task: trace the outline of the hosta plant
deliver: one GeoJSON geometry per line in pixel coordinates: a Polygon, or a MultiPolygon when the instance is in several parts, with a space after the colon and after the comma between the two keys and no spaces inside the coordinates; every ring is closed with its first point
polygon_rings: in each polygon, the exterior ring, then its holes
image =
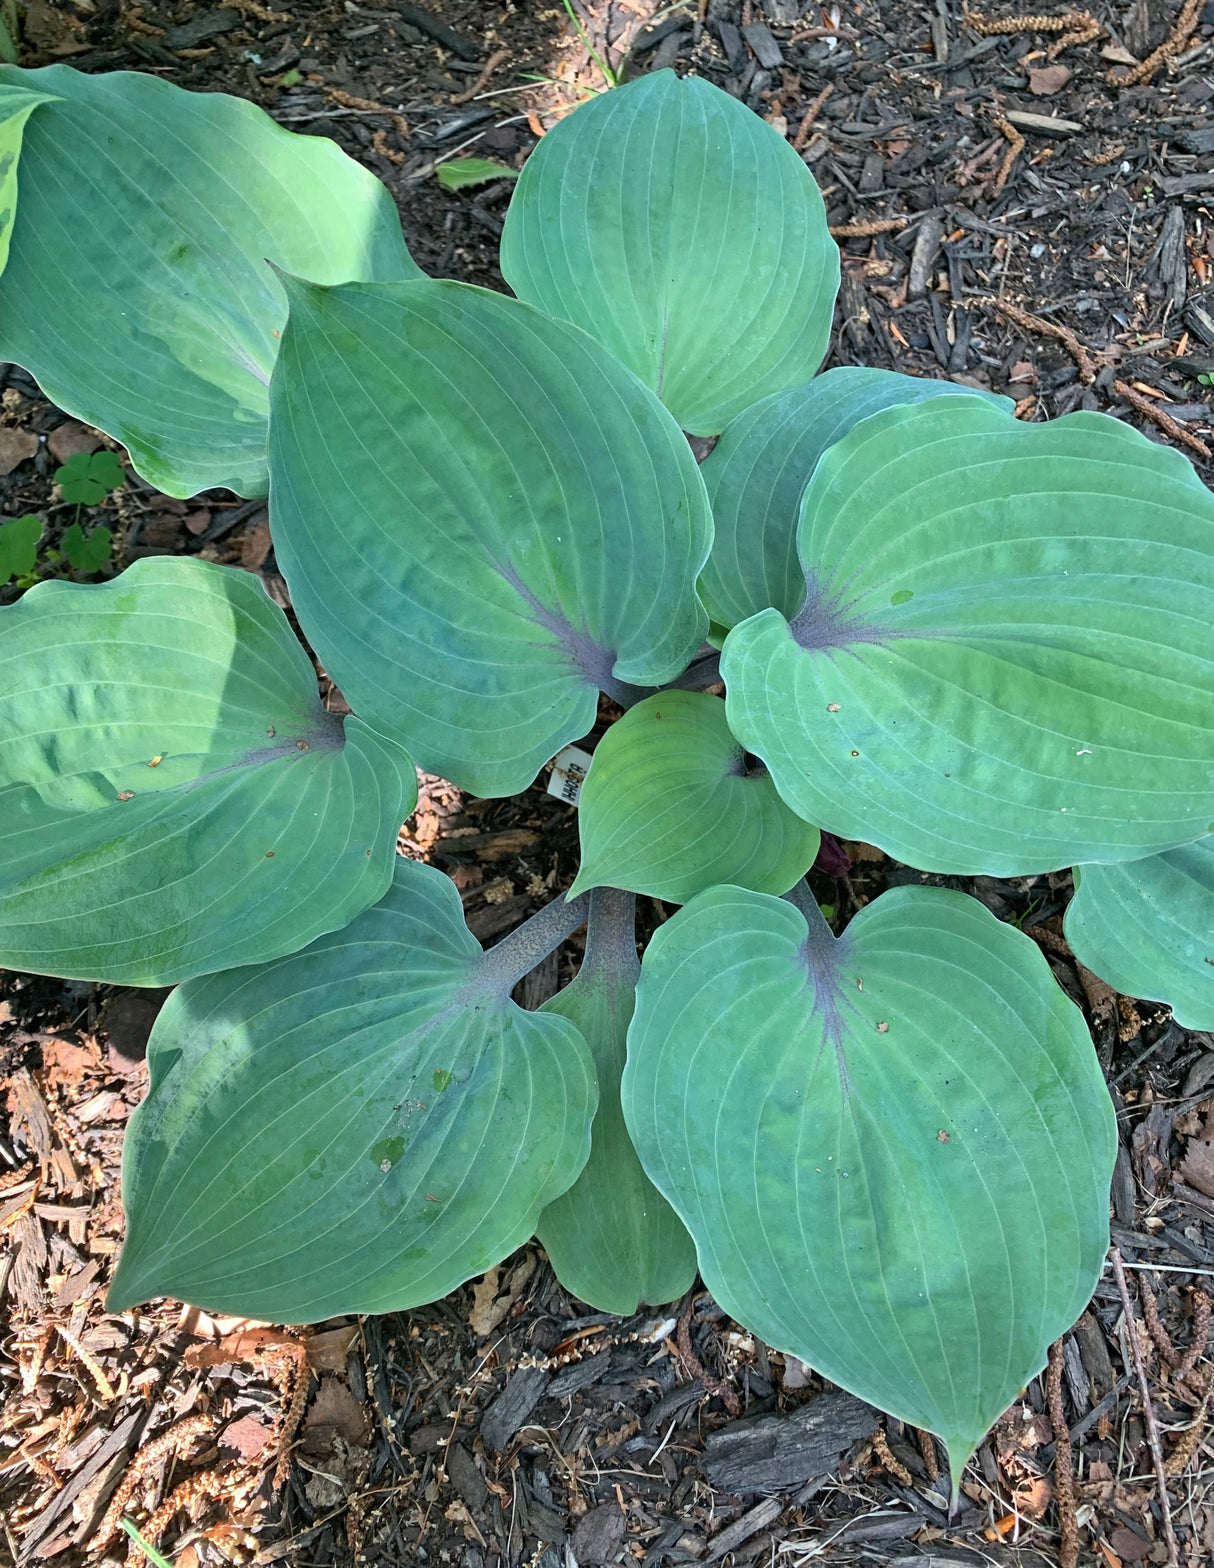
{"type": "Polygon", "coordinates": [[[274,545],[300,628],[353,709],[343,720],[321,708],[311,659],[255,576],[190,559],[145,559],[103,586],[49,581],[0,613],[0,961],[16,969],[132,985],[176,985],[149,1044],[150,1093],[130,1125],[122,1174],[128,1234],[110,1300],[119,1309],[159,1294],[282,1322],[403,1308],[436,1299],[538,1232],[564,1285],[599,1310],[676,1299],[699,1271],[719,1302],[772,1345],[948,1443],[955,1470],[1087,1302],[1105,1253],[1114,1120],[1085,1026],[1031,940],[962,893],[902,885],[834,933],[804,882],[823,831],[872,844],[923,872],[1024,876],[1078,867],[1071,940],[1086,964],[1208,1028],[1214,1018],[1210,943],[1214,814],[1214,503],[1184,459],[1104,415],[1018,423],[1008,403],[965,387],[854,367],[814,376],[827,347],[839,261],[810,172],[773,129],[704,82],[660,73],[597,97],[549,131],[515,185],[501,248],[512,297],[421,275],[386,192],[328,142],[288,135],[247,104],[135,75],[87,77],[59,67],[0,72],[5,144],[0,356],[25,365],[63,408],[123,441],[138,472],[178,497],[216,484],[269,498],[274,545]],[[394,852],[419,765],[482,797],[525,790],[560,748],[590,732],[601,692],[626,710],[598,746],[579,810],[583,861],[574,887],[487,952],[469,934],[452,881],[394,852]],[[574,983],[535,1013],[510,1000],[517,981],[588,919],[586,958],[574,983]],[[678,905],[637,961],[635,894],[678,905]],[[698,466],[686,435],[720,438],[698,466]],[[78,189],[99,204],[82,225],[78,189]]]}

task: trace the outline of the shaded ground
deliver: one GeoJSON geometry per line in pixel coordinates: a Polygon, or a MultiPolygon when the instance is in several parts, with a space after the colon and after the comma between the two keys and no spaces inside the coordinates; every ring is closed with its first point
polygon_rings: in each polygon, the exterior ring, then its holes
{"type": "MultiPolygon", "coordinates": [[[[822,1381],[737,1328],[703,1295],[632,1323],[584,1313],[532,1245],[486,1279],[423,1311],[288,1332],[212,1319],[176,1306],[107,1317],[101,1296],[119,1242],[118,1157],[124,1121],[144,1090],[141,1047],[160,997],[0,973],[0,1070],[8,1089],[0,1130],[0,1387],[0,1561],[79,1565],[123,1558],[126,1540],[107,1531],[123,1507],[186,1568],[232,1560],[308,1564],[453,1563],[461,1568],[613,1562],[1054,1562],[1059,1552],[1054,1436],[1041,1379],[1033,1383],[968,1468],[960,1518],[947,1520],[933,1445],[848,1403],[818,1404],[822,1381]],[[735,1433],[731,1407],[780,1415],[789,1467],[742,1475],[716,1433],[735,1433]]],[[[1099,407],[1185,443],[1204,473],[1214,337],[1208,198],[1214,197],[1214,11],[1147,81],[1118,85],[1172,30],[1177,14],[1162,2],[1094,9],[1104,35],[1052,51],[1075,28],[981,32],[954,6],[711,0],[666,11],[649,0],[586,0],[578,6],[592,42],[613,64],[694,69],[734,92],[796,143],[823,187],[844,254],[844,284],[830,362],[887,365],[1009,392],[1029,418],[1099,407]]],[[[508,184],[448,196],[432,175],[437,159],[468,151],[518,165],[546,127],[603,79],[558,6],[431,1],[439,32],[408,5],[142,5],[82,1],[28,7],[28,64],[63,58],[86,69],[136,68],[254,98],[292,128],[332,136],[385,180],[398,199],[412,251],[428,272],[503,287],[494,258],[508,184]]],[[[1214,1038],[1180,1030],[1163,1009],[1114,996],[1078,969],[1057,932],[1071,885],[1066,877],[951,880],[1039,938],[1062,985],[1086,1011],[1120,1116],[1114,1238],[1126,1261],[1183,1563],[1214,1556],[1214,1452],[1206,1442],[1208,1287],[1214,1271],[1214,1038]]],[[[1168,1551],[1127,1321],[1109,1273],[1062,1348],[1061,1411],[1073,1437],[1083,1563],[1166,1562],[1168,1551]]],[[[431,779],[401,844],[454,876],[476,934],[489,941],[572,880],[577,842],[575,814],[536,786],[515,801],[472,801],[431,779]]],[[[283,602],[264,507],[215,492],[182,504],[133,478],[84,521],[114,529],[116,570],[142,554],[189,553],[255,570],[283,602]]],[[[0,400],[2,514],[40,513],[51,545],[77,514],[50,486],[55,464],[100,440],[47,404],[22,372],[8,368],[0,400]]],[[[843,916],[911,873],[864,846],[850,846],[851,871],[816,888],[843,916]]],[[[523,1000],[538,1006],[576,967],[577,941],[524,983],[523,1000]]]]}

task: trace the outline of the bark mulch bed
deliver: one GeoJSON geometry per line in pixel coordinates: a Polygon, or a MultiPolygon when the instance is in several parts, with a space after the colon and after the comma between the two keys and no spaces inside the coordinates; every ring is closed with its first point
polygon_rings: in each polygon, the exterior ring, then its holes
{"type": "MultiPolygon", "coordinates": [[[[162,995],[0,973],[0,1561],[77,1567],[140,1558],[116,1527],[124,1511],[183,1568],[232,1562],[558,1568],[601,1563],[1053,1563],[1077,1550],[1082,1563],[1208,1563],[1214,1555],[1208,1335],[1214,1272],[1214,1036],[1181,1030],[1162,1007],[1117,996],[1075,963],[1059,933],[1071,881],[1066,873],[1020,880],[949,879],[1031,933],[1090,1022],[1123,1132],[1111,1202],[1127,1294],[1109,1268],[1088,1310],[967,1469],[960,1515],[950,1520],[936,1445],[859,1404],[733,1324],[705,1293],[623,1323],[565,1295],[536,1245],[429,1309],[292,1330],[215,1318],[173,1302],[107,1315],[102,1296],[121,1237],[118,1164],[124,1122],[144,1091],[143,1047],[162,995]]],[[[1187,450],[1207,478],[1214,343],[1214,7],[1152,0],[1025,17],[1003,0],[978,19],[950,0],[811,5],[802,0],[573,0],[591,43],[617,67],[694,70],[730,90],[787,135],[816,173],[844,254],[844,282],[830,362],[884,365],[1009,393],[1026,419],[1101,408],[1187,450]]],[[[263,6],[29,0],[25,63],[150,70],[184,85],[251,96],[292,129],[331,136],[383,178],[398,200],[412,251],[428,272],[504,288],[495,257],[509,182],[448,195],[433,175],[441,159],[470,152],[518,166],[543,132],[603,78],[560,6],[463,0],[263,6]]],[[[453,875],[477,936],[491,941],[572,880],[578,848],[575,813],[536,786],[515,801],[476,801],[429,777],[400,845],[453,875]]],[[[284,604],[264,507],[217,491],[180,503],[128,473],[126,486],[84,519],[115,532],[114,571],[142,555],[190,553],[256,571],[284,604]]],[[[48,404],[20,369],[5,367],[0,389],[0,511],[42,515],[51,545],[77,512],[59,501],[50,474],[71,453],[109,443],[48,404]]],[[[815,888],[844,918],[886,886],[920,878],[868,846],[848,845],[849,869],[815,888]]],[[[577,940],[523,983],[520,999],[537,1007],[577,966],[577,940]]],[[[657,925],[670,911],[647,901],[642,922],[657,925]]]]}

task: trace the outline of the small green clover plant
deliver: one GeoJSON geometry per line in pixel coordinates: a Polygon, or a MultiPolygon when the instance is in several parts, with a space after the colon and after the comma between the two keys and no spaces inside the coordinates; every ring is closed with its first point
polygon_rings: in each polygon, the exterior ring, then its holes
{"type": "Polygon", "coordinates": [[[196,560],[146,559],[102,586],[47,582],[0,612],[0,960],[17,969],[144,986],[176,985],[149,1043],[150,1089],[129,1130],[122,1173],[128,1235],[109,1301],[117,1310],[159,1294],[281,1322],[404,1308],[438,1298],[538,1232],[567,1288],[603,1311],[675,1299],[699,1271],[719,1302],[768,1342],[948,1443],[954,1472],[1088,1301],[1106,1250],[1115,1122],[1085,1025],[1031,940],[962,894],[912,884],[878,897],[836,936],[803,881],[823,831],[870,842],[924,872],[1026,876],[1077,867],[1069,935],[1085,964],[1213,1026],[1214,502],[1184,458],[1103,415],[1024,425],[1002,398],[862,367],[818,375],[840,269],[813,177],[773,129],[707,83],[661,72],[592,98],[545,135],[514,188],[500,255],[514,298],[420,274],[385,189],[325,141],[287,134],[249,104],[133,74],[89,77],[58,67],[0,71],[0,104],[21,177],[0,301],[0,355],[26,366],[60,405],[124,442],[139,473],[178,497],[215,484],[269,497],[275,549],[300,627],[354,710],[342,720],[320,706],[313,667],[284,614],[249,574],[196,560]],[[394,853],[421,766],[482,797],[523,791],[556,753],[591,730],[601,692],[627,709],[597,748],[581,807],[582,866],[574,887],[486,952],[470,934],[452,881],[394,853]],[[512,986],[588,920],[586,958],[575,981],[536,1013],[511,1001],[512,986]],[[81,225],[58,171],[67,163],[114,194],[106,225],[81,225]],[[636,894],[680,905],[637,958],[636,894]],[[717,440],[699,466],[684,433],[717,440]]]}

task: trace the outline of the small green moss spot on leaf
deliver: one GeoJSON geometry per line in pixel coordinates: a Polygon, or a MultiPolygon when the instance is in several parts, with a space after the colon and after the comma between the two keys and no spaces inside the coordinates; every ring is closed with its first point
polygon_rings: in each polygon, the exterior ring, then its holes
{"type": "Polygon", "coordinates": [[[405,1145],[403,1137],[396,1136],[376,1142],[369,1151],[369,1157],[373,1163],[386,1173],[403,1155],[405,1145]]]}

